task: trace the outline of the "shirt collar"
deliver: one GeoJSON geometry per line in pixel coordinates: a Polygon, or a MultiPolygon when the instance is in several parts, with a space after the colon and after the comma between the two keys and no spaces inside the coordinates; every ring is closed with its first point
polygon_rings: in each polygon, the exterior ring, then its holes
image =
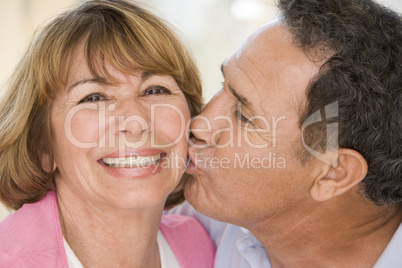
{"type": "Polygon", "coordinates": [[[402,222],[394,234],[391,240],[376,263],[374,267],[375,268],[388,268],[401,267],[402,261],[402,256],[401,252],[402,246],[402,222]]]}
{"type": "Polygon", "coordinates": [[[264,267],[269,268],[271,267],[268,256],[266,252],[264,247],[258,240],[250,231],[245,228],[241,228],[241,234],[237,242],[237,247],[240,253],[249,263],[251,268],[257,268],[264,267]]]}

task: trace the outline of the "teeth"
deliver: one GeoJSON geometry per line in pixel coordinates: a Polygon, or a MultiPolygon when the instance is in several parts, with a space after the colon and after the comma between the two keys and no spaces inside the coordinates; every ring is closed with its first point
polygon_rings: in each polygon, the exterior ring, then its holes
{"type": "Polygon", "coordinates": [[[129,157],[111,158],[104,158],[102,159],[105,164],[110,167],[117,168],[125,168],[140,167],[145,166],[154,165],[158,163],[161,157],[160,153],[159,155],[147,156],[133,156],[129,157]]]}

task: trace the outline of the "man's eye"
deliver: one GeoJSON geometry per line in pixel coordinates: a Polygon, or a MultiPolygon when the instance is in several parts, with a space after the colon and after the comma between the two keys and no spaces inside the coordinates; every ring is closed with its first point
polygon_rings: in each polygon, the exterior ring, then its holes
{"type": "Polygon", "coordinates": [[[105,95],[100,93],[92,93],[86,96],[82,99],[79,101],[79,105],[80,103],[89,102],[94,102],[101,101],[106,99],[105,95]]]}
{"type": "Polygon", "coordinates": [[[236,110],[235,113],[236,117],[244,123],[248,123],[252,121],[247,120],[249,119],[247,118],[241,114],[240,110],[236,110]]]}
{"type": "Polygon", "coordinates": [[[166,88],[167,87],[159,86],[152,86],[148,88],[147,88],[144,93],[143,95],[152,95],[171,94],[171,91],[166,88]]]}

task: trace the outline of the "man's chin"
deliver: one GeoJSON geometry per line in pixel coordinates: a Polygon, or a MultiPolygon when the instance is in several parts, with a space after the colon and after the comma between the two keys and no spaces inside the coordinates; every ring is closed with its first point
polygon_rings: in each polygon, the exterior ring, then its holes
{"type": "Polygon", "coordinates": [[[208,204],[204,190],[200,185],[197,180],[197,179],[192,176],[191,176],[186,183],[184,187],[184,194],[185,198],[188,202],[190,204],[199,212],[205,215],[204,211],[208,204]]]}
{"type": "Polygon", "coordinates": [[[193,200],[196,194],[197,186],[196,187],[197,182],[196,182],[194,177],[193,176],[189,176],[188,180],[187,180],[185,185],[184,188],[184,195],[186,200],[193,206],[193,200]]]}
{"type": "Polygon", "coordinates": [[[198,212],[202,214],[211,218],[216,219],[216,215],[214,215],[213,211],[214,205],[208,199],[204,189],[203,188],[199,183],[196,178],[192,177],[186,182],[186,183],[184,187],[184,195],[187,202],[198,212]]]}

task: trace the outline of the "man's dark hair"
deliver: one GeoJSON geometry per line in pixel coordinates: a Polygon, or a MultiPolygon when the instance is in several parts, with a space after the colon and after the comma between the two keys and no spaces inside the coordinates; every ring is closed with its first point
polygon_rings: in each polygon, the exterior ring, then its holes
{"type": "MultiPolygon", "coordinates": [[[[370,0],[284,0],[278,2],[282,17],[293,36],[295,44],[306,52],[312,59],[321,60],[323,55],[328,58],[322,66],[318,76],[312,80],[306,92],[307,102],[300,119],[300,125],[313,113],[338,100],[338,116],[336,120],[339,130],[339,147],[356,150],[367,160],[368,172],[361,184],[362,193],[378,205],[402,202],[402,25],[400,15],[370,0]]],[[[326,139],[326,124],[331,122],[327,120],[311,125],[304,134],[305,140],[309,142],[309,146],[321,150],[325,149],[326,139]]]]}

